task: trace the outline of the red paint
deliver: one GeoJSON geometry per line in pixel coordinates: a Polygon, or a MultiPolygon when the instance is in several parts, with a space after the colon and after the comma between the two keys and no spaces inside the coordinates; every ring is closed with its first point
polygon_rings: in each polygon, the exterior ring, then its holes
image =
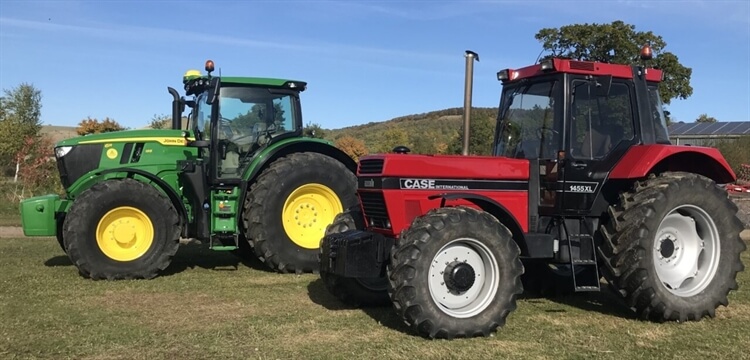
{"type": "Polygon", "coordinates": [[[688,171],[699,173],[713,179],[719,183],[727,183],[735,181],[736,177],[729,165],[718,150],[714,148],[704,147],[657,144],[653,145],[640,145],[632,146],[625,155],[610,173],[609,179],[634,179],[646,177],[655,166],[659,165],[663,171],[688,171]]]}
{"type": "MultiPolygon", "coordinates": [[[[611,75],[615,78],[629,79],[633,79],[632,69],[630,65],[613,64],[597,62],[571,60],[569,59],[561,59],[555,58],[553,61],[555,66],[555,70],[545,72],[541,70],[541,65],[537,64],[517,69],[510,69],[509,74],[510,80],[513,81],[525,78],[531,78],[552,73],[564,73],[590,75],[598,76],[599,75],[611,75]]],[[[646,68],[646,80],[652,82],[660,82],[662,78],[662,70],[650,68],[646,68]]]]}
{"type": "MultiPolygon", "coordinates": [[[[527,180],[529,176],[529,160],[497,157],[448,155],[417,155],[395,154],[381,154],[361,157],[360,161],[368,159],[385,159],[382,176],[396,177],[394,176],[424,178],[467,179],[500,180],[527,180]]],[[[366,174],[369,176],[374,174],[366,174]]]]}
{"type": "MultiPolygon", "coordinates": [[[[359,160],[374,159],[385,159],[382,174],[366,174],[365,177],[404,177],[461,180],[529,180],[529,160],[498,157],[427,155],[382,154],[363,157],[359,160]]],[[[516,220],[524,233],[528,230],[528,191],[498,191],[452,190],[372,189],[360,189],[359,192],[382,191],[392,228],[388,230],[374,228],[373,231],[398,237],[401,231],[409,227],[414,218],[440,206],[441,199],[427,199],[432,195],[461,192],[484,196],[493,200],[505,207],[516,220]]],[[[448,206],[464,205],[476,208],[472,203],[462,200],[446,202],[448,206]]]]}

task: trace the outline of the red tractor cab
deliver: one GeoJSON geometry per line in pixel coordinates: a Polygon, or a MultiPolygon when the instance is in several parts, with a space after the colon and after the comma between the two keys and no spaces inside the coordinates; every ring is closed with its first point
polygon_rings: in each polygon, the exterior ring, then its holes
{"type": "Polygon", "coordinates": [[[516,296],[525,290],[545,294],[600,290],[600,277],[604,277],[640,317],[656,320],[694,320],[713,315],[716,306],[727,303],[727,293],[736,287],[735,274],[743,269],[739,254],[746,248],[739,236],[742,226],[736,215],[736,208],[716,184],[732,182],[736,177],[720,153],[712,148],[670,145],[658,87],[664,73],[652,68],[565,59],[549,59],[528,67],[501,70],[497,75],[503,85],[492,157],[411,155],[402,147],[398,153],[362,157],[357,171],[360,206],[340,215],[328,229],[321,245],[321,276],[330,292],[347,303],[366,305],[392,303],[400,316],[418,333],[434,339],[488,335],[501,325],[516,305],[516,296]]]}

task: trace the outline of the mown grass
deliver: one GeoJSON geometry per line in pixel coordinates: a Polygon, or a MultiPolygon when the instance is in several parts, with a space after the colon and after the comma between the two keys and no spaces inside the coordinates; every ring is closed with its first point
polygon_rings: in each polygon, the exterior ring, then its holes
{"type": "Polygon", "coordinates": [[[21,226],[21,223],[19,206],[17,203],[9,201],[0,201],[0,226],[21,226]]]}
{"type": "MultiPolygon", "coordinates": [[[[650,323],[633,319],[613,295],[608,292],[579,295],[557,300],[522,298],[502,329],[493,337],[446,341],[431,341],[415,336],[405,328],[390,308],[354,309],[344,307],[329,294],[315,275],[283,275],[268,272],[258,263],[241,264],[231,254],[212,252],[194,244],[183,246],[166,275],[149,281],[96,282],[81,278],[52,238],[0,240],[0,359],[46,358],[105,359],[219,359],[349,359],[372,358],[419,359],[551,358],[602,359],[645,358],[705,358],[736,359],[750,356],[750,274],[742,273],[739,278],[741,289],[730,294],[730,307],[718,309],[717,318],[694,323],[650,323]]],[[[746,252],[743,260],[750,265],[750,257],[746,252]]]]}

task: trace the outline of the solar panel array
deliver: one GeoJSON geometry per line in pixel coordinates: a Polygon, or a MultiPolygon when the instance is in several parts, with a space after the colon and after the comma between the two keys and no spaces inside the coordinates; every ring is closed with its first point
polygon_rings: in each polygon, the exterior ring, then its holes
{"type": "Polygon", "coordinates": [[[705,123],[675,123],[669,126],[669,132],[670,136],[689,135],[750,135],[750,121],[744,122],[727,122],[705,123]]]}

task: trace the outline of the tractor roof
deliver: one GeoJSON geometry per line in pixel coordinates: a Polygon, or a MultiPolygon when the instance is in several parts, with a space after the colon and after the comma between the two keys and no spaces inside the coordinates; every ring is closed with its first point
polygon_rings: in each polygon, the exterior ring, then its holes
{"type": "Polygon", "coordinates": [[[252,85],[266,87],[273,87],[297,89],[301,91],[306,87],[306,82],[294,80],[273,78],[251,77],[243,77],[221,76],[221,80],[222,84],[252,85]]]}
{"type": "MultiPolygon", "coordinates": [[[[630,65],[617,64],[556,58],[551,58],[543,61],[537,64],[517,69],[505,69],[498,72],[498,79],[504,82],[536,77],[552,73],[564,73],[588,75],[598,76],[599,75],[611,75],[615,78],[633,79],[633,72],[630,65]]],[[[662,70],[651,68],[646,68],[646,81],[659,82],[662,80],[662,70]]]]}

